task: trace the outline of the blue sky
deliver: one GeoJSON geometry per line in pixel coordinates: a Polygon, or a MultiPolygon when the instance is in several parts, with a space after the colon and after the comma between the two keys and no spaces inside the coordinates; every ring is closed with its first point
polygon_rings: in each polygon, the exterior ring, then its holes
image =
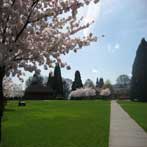
{"type": "Polygon", "coordinates": [[[85,14],[85,18],[90,19],[95,19],[95,24],[90,29],[83,32],[84,34],[90,31],[92,31],[95,35],[99,37],[98,40],[96,43],[92,43],[92,45],[82,49],[76,54],[72,52],[67,55],[62,57],[63,60],[67,62],[71,65],[71,70],[62,69],[62,73],[63,77],[68,78],[74,79],[74,74],[76,70],[80,71],[83,82],[88,78],[92,79],[95,83],[97,77],[102,77],[106,80],[109,79],[113,83],[115,83],[117,77],[121,74],[127,74],[131,76],[132,65],[134,60],[137,48],[142,38],[145,37],[147,40],[147,9],[146,11],[147,4],[147,0],[101,0],[99,4],[95,6],[92,5],[87,8],[83,9],[79,14],[85,14]],[[103,33],[106,36],[103,38],[100,37],[103,33]]]}
{"type": "MultiPolygon", "coordinates": [[[[79,14],[85,17],[85,22],[95,20],[95,24],[91,27],[81,33],[85,36],[88,32],[92,32],[98,37],[98,41],[96,43],[92,43],[91,46],[86,47],[80,50],[76,53],[71,52],[65,56],[62,56],[63,61],[67,62],[71,66],[71,70],[62,69],[62,76],[65,78],[69,78],[74,80],[74,74],[76,70],[80,71],[83,83],[88,78],[92,79],[95,83],[97,76],[98,78],[102,77],[106,80],[110,80],[114,84],[118,76],[122,74],[126,74],[131,76],[132,66],[135,56],[137,48],[142,38],[145,37],[147,41],[147,9],[146,11],[147,4],[147,0],[102,0],[96,5],[92,4],[85,8],[80,10],[79,14]],[[104,34],[106,36],[103,38],[100,36],[104,34]]],[[[24,80],[33,75],[33,73],[26,72],[26,76],[24,76],[24,80]]],[[[44,71],[41,67],[42,71],[41,74],[48,77],[49,71],[44,71]]],[[[22,87],[25,87],[25,81],[22,85],[22,87]]],[[[17,78],[14,78],[14,80],[19,82],[17,78]]]]}

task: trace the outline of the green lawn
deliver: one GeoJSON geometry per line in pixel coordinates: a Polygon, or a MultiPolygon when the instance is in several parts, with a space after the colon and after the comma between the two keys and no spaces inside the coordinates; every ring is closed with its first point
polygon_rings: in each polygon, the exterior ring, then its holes
{"type": "Polygon", "coordinates": [[[4,147],[108,147],[109,126],[110,106],[110,101],[101,101],[95,101],[27,101],[27,107],[18,107],[16,102],[9,102],[7,106],[7,110],[5,112],[3,123],[3,127],[2,131],[3,137],[1,146],[4,147]]]}
{"type": "Polygon", "coordinates": [[[147,131],[147,103],[136,102],[124,101],[119,101],[119,102],[124,109],[125,110],[126,110],[133,119],[136,120],[137,123],[143,128],[144,128],[145,131],[147,131]]]}

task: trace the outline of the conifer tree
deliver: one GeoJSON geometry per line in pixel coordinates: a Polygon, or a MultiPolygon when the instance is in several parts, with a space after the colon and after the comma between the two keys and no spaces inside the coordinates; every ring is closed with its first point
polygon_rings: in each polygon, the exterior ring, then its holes
{"type": "Polygon", "coordinates": [[[96,87],[99,87],[99,79],[97,77],[96,83],[96,87]]]}
{"type": "Polygon", "coordinates": [[[54,82],[53,87],[55,91],[57,97],[59,94],[59,96],[63,96],[63,82],[62,81],[61,72],[59,64],[56,64],[54,72],[54,82]]]}
{"type": "Polygon", "coordinates": [[[103,78],[100,78],[99,83],[99,88],[102,88],[104,86],[104,82],[103,78]]]}
{"type": "Polygon", "coordinates": [[[132,72],[131,89],[131,96],[132,100],[137,99],[140,101],[147,101],[147,89],[146,91],[147,85],[147,43],[144,38],[143,38],[137,50],[135,60],[133,66],[132,72]]]}
{"type": "Polygon", "coordinates": [[[52,72],[50,72],[49,75],[47,83],[47,87],[53,89],[54,77],[52,72]]]}
{"type": "Polygon", "coordinates": [[[72,86],[72,90],[75,90],[79,88],[82,88],[83,86],[80,73],[78,70],[75,72],[75,79],[72,86]]]}

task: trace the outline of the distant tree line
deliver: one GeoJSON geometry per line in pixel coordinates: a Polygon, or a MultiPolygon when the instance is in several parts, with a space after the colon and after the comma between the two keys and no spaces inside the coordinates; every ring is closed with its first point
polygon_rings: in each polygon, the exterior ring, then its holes
{"type": "Polygon", "coordinates": [[[57,63],[54,69],[54,72],[50,72],[48,77],[46,85],[44,84],[44,80],[42,76],[41,76],[39,72],[36,72],[33,76],[28,79],[26,83],[26,87],[27,87],[25,91],[24,98],[33,97],[37,99],[41,96],[43,100],[43,97],[51,99],[57,99],[62,98],[62,99],[68,96],[71,91],[74,91],[81,88],[90,88],[95,89],[95,87],[100,88],[102,88],[104,85],[104,81],[101,77],[99,81],[97,77],[96,86],[93,83],[90,79],[87,79],[83,85],[82,81],[80,71],[75,71],[75,75],[73,83],[70,79],[63,79],[61,75],[61,71],[59,63],[58,65],[57,63]],[[70,86],[71,83],[71,88],[70,86]]]}
{"type": "MultiPolygon", "coordinates": [[[[147,43],[145,39],[143,38],[137,50],[136,55],[133,66],[132,71],[132,77],[130,80],[129,76],[128,76],[124,74],[120,75],[117,79],[117,87],[115,87],[119,90],[120,94],[124,89],[125,87],[127,90],[127,94],[125,90],[124,94],[130,95],[131,100],[136,100],[144,102],[147,101],[147,89],[146,91],[147,83],[147,43]]],[[[63,96],[65,91],[64,88],[68,88],[68,92],[70,89],[68,85],[67,86],[65,80],[64,83],[61,74],[61,70],[59,64],[56,64],[54,71],[54,73],[50,73],[48,78],[47,85],[48,89],[52,89],[54,97],[63,96]]],[[[84,88],[85,85],[83,85],[81,77],[80,71],[77,70],[75,73],[74,81],[72,83],[71,90],[74,91],[81,88],[84,88]]],[[[34,83],[35,86],[38,82],[41,85],[43,85],[43,78],[37,75],[39,74],[35,73],[32,79],[31,77],[26,84],[28,87],[26,91],[31,88],[34,83]]],[[[112,90],[113,92],[113,87],[110,82],[104,82],[103,78],[98,79],[97,77],[95,88],[104,88],[106,87],[112,90]]],[[[90,80],[89,78],[85,83],[87,85],[93,85],[90,80]]]]}
{"type": "Polygon", "coordinates": [[[104,86],[104,82],[103,78],[100,78],[100,81],[97,77],[96,83],[96,87],[101,88],[104,86]]]}
{"type": "Polygon", "coordinates": [[[54,73],[50,72],[49,75],[46,86],[43,83],[43,77],[39,74],[41,73],[36,72],[33,76],[33,77],[28,79],[26,83],[27,88],[26,88],[24,96],[25,98],[30,97],[37,97],[37,95],[41,97],[45,96],[43,97],[47,98],[45,97],[51,97],[56,99],[57,97],[61,97],[62,99],[63,95],[63,84],[62,79],[61,72],[59,64],[56,64],[54,71],[54,73]]]}

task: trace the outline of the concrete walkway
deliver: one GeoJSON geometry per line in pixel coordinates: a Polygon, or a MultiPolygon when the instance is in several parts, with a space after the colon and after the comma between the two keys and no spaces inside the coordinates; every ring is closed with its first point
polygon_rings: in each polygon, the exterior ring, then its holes
{"type": "Polygon", "coordinates": [[[111,112],[110,129],[109,146],[110,147],[147,147],[147,133],[131,118],[120,106],[116,101],[112,101],[111,104],[111,112]]]}

